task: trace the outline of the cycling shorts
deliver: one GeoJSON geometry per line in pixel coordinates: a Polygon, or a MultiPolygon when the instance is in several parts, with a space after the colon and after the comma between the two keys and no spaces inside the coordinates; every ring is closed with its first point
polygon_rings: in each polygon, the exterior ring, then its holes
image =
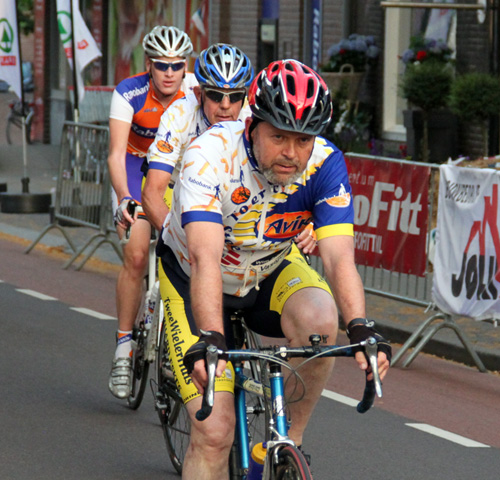
{"type": "MultiPolygon", "coordinates": [[[[228,348],[234,348],[234,338],[230,321],[231,314],[238,310],[243,311],[247,326],[256,333],[269,337],[284,338],[279,320],[286,300],[294,293],[304,288],[320,288],[332,294],[328,284],[316,271],[309,266],[297,249],[294,249],[271,275],[261,282],[259,290],[253,289],[244,298],[223,294],[225,336],[228,348]]],[[[179,390],[185,403],[198,396],[198,392],[184,366],[182,360],[187,349],[198,340],[197,331],[192,312],[189,290],[189,279],[179,265],[172,251],[166,248],[159,263],[159,272],[161,296],[164,302],[166,328],[165,333],[169,357],[179,390]]],[[[229,362],[224,375],[216,380],[216,391],[234,392],[234,370],[229,362]]]]}

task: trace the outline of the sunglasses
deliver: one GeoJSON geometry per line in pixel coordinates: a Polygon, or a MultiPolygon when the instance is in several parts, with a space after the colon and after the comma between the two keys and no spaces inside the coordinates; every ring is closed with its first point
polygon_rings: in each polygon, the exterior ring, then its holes
{"type": "Polygon", "coordinates": [[[233,104],[244,100],[246,95],[246,89],[237,90],[230,92],[224,92],[219,90],[208,88],[204,88],[205,93],[207,98],[217,103],[221,103],[226,96],[228,97],[231,104],[233,104]]]}
{"type": "Polygon", "coordinates": [[[174,72],[180,71],[185,65],[185,61],[181,60],[173,62],[167,62],[160,60],[151,58],[150,60],[153,62],[153,65],[157,71],[166,72],[171,67],[174,72]]]}

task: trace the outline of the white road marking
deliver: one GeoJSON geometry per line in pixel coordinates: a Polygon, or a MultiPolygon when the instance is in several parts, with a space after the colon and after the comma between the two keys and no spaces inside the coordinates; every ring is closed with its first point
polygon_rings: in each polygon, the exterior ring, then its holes
{"type": "Polygon", "coordinates": [[[16,289],[17,292],[23,293],[42,300],[53,301],[57,300],[56,298],[28,289],[16,289]]]}
{"type": "Polygon", "coordinates": [[[116,320],[116,317],[113,317],[90,309],[84,308],[74,307],[70,307],[70,309],[86,315],[88,315],[101,320],[116,320]]]}
{"type": "MultiPolygon", "coordinates": [[[[481,448],[490,448],[490,446],[467,438],[442,429],[427,424],[415,423],[406,423],[405,425],[436,436],[461,445],[466,447],[481,448]]],[[[322,396],[349,406],[356,407],[360,401],[325,389],[322,393],[322,396]]]]}
{"type": "Polygon", "coordinates": [[[322,393],[322,396],[347,405],[349,406],[356,407],[359,402],[360,401],[358,401],[354,399],[334,392],[324,389],[322,393]]]}
{"type": "Polygon", "coordinates": [[[490,448],[490,446],[467,438],[447,431],[427,424],[412,423],[408,423],[405,425],[442,438],[467,447],[484,448],[490,448]]]}

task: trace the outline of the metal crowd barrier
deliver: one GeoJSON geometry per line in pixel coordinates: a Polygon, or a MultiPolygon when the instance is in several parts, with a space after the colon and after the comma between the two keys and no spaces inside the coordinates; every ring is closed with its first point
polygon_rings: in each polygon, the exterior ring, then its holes
{"type": "MultiPolygon", "coordinates": [[[[350,158],[373,162],[376,167],[371,171],[373,182],[377,181],[378,176],[383,176],[391,164],[398,164],[411,169],[428,169],[428,204],[427,215],[421,226],[426,232],[425,248],[421,250],[425,256],[422,260],[425,264],[425,271],[418,275],[406,272],[402,272],[396,268],[385,268],[380,266],[361,264],[356,257],[357,266],[363,282],[366,293],[377,295],[396,301],[423,307],[429,310],[436,310],[432,300],[433,265],[430,258],[433,253],[428,251],[432,243],[433,230],[436,226],[439,178],[439,166],[434,164],[427,164],[389,158],[347,153],[345,157],[349,168],[350,158]]],[[[448,328],[454,331],[463,345],[474,361],[480,371],[487,371],[466,335],[451,315],[438,311],[421,324],[394,356],[392,362],[394,366],[410,348],[414,347],[413,351],[403,363],[402,367],[407,367],[439,329],[448,328]]],[[[312,256],[311,260],[312,266],[324,275],[324,269],[320,258],[312,256]]],[[[405,169],[403,168],[398,182],[405,184],[405,169]]],[[[351,183],[354,197],[356,196],[356,185],[351,183]]],[[[389,205],[385,208],[390,209],[389,205]]]]}
{"type": "Polygon", "coordinates": [[[87,261],[100,246],[106,243],[110,244],[121,259],[123,254],[117,242],[111,236],[114,232],[111,205],[111,187],[107,164],[109,140],[109,128],[90,124],[69,122],[64,122],[61,144],[59,169],[56,188],[54,210],[52,220],[26,250],[25,253],[29,253],[48,231],[55,229],[60,231],[73,251],[73,255],[62,268],[68,268],[89,246],[91,248],[76,269],[80,270],[87,261]],[[71,239],[65,227],[87,227],[97,230],[82,247],[77,248],[71,239]]]}

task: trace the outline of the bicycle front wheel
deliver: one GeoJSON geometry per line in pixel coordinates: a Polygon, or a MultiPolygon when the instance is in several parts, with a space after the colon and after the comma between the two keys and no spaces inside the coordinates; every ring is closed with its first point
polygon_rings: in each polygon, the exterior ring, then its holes
{"type": "Polygon", "coordinates": [[[134,345],[133,349],[132,364],[131,393],[127,399],[127,403],[130,408],[134,410],[138,409],[142,402],[147,384],[149,369],[149,363],[145,357],[145,352],[148,332],[145,328],[143,320],[143,313],[146,307],[147,298],[146,297],[146,290],[147,282],[144,282],[143,289],[143,293],[140,308],[139,308],[133,331],[133,339],[134,345]]]}
{"type": "Polygon", "coordinates": [[[142,402],[146,388],[149,370],[149,364],[145,358],[145,349],[147,332],[144,328],[144,324],[134,329],[133,336],[137,346],[134,348],[132,360],[132,378],[131,393],[127,399],[127,403],[130,408],[134,410],[138,409],[142,402]]]}
{"type": "Polygon", "coordinates": [[[165,341],[165,321],[162,326],[159,346],[156,359],[158,391],[156,395],[156,408],[160,419],[168,453],[172,464],[178,473],[182,475],[182,467],[189,443],[190,439],[190,421],[188,413],[181,396],[176,385],[174,375],[171,369],[165,341]]]}
{"type": "Polygon", "coordinates": [[[295,446],[288,445],[279,449],[277,457],[277,463],[272,466],[271,479],[274,480],[312,480],[312,476],[308,465],[301,451],[295,446]]]}

